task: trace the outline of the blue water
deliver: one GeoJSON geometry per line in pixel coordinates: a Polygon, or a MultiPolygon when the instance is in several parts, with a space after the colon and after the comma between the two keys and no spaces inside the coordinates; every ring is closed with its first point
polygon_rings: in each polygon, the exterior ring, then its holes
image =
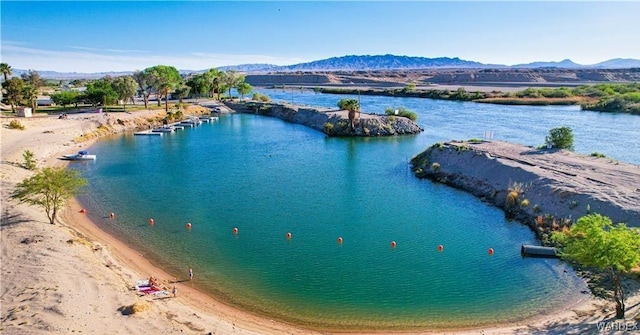
{"type": "MultiPolygon", "coordinates": [[[[603,152],[609,156],[639,162],[637,144],[631,138],[639,122],[630,116],[580,112],[574,108],[514,107],[427,100],[362,97],[364,112],[402,105],[417,112],[425,132],[415,136],[384,138],[328,138],[318,131],[272,118],[253,115],[227,115],[217,122],[159,137],[135,137],[131,134],[103,139],[90,149],[99,157],[95,162],[74,165],[90,180],[89,190],[81,199],[98,225],[138,249],[178,279],[185,279],[188,267],[195,269],[194,285],[224,301],[263,315],[322,328],[398,328],[466,326],[521,319],[559,306],[576,297],[584,286],[565,265],[556,260],[522,259],[518,253],[521,243],[536,243],[533,234],[521,224],[506,221],[502,212],[463,192],[413,177],[407,160],[435,141],[481,137],[486,129],[494,132],[494,137],[534,145],[541,144],[548,129],[560,125],[597,125],[621,130],[615,138],[629,141],[612,147],[580,134],[598,134],[575,126],[576,150],[603,152]],[[107,219],[108,212],[117,212],[115,221],[107,219]],[[487,254],[488,247],[495,250],[493,257],[487,254]],[[185,228],[187,221],[193,225],[191,231],[185,228]],[[444,252],[436,251],[439,244],[444,246],[444,252]]],[[[342,97],[296,92],[294,102],[331,107],[342,97]]],[[[267,94],[276,99],[289,99],[292,93],[272,91],[267,94]]]]}
{"type": "Polygon", "coordinates": [[[614,159],[640,165],[640,116],[621,113],[608,113],[581,111],[579,106],[516,106],[485,104],[414,98],[395,98],[378,96],[321,94],[308,90],[260,90],[259,92],[268,95],[275,101],[335,108],[339,100],[345,98],[360,99],[363,112],[383,114],[386,108],[396,108],[402,106],[418,114],[418,124],[425,129],[424,133],[418,136],[419,145],[427,146],[439,141],[446,141],[455,139],[462,140],[473,138],[483,138],[485,131],[492,132],[494,139],[534,146],[543,145],[549,130],[556,127],[567,126],[573,129],[576,152],[587,154],[598,152],[614,159]]]}

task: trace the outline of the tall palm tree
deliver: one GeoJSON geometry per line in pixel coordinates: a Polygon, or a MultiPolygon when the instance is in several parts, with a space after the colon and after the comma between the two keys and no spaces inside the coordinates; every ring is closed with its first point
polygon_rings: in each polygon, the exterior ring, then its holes
{"type": "Polygon", "coordinates": [[[211,84],[208,86],[212,89],[211,90],[210,96],[213,97],[216,92],[218,96],[217,99],[220,100],[220,94],[222,81],[221,79],[223,73],[217,69],[215,68],[211,68],[206,73],[205,72],[207,81],[211,84]]]}
{"type": "Polygon", "coordinates": [[[341,99],[338,104],[338,107],[344,110],[348,110],[348,115],[350,126],[350,130],[353,132],[355,129],[355,118],[357,111],[358,113],[360,109],[360,105],[357,99],[341,99]]]}
{"type": "Polygon", "coordinates": [[[8,79],[8,76],[12,75],[12,69],[10,65],[7,64],[9,63],[0,63],[0,72],[3,76],[4,77],[4,81],[5,83],[8,79]]]}

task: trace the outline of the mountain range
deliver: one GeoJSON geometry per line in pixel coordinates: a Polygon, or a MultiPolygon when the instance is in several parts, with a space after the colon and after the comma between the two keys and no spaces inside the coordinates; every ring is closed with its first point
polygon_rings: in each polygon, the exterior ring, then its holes
{"type": "MultiPolygon", "coordinates": [[[[613,69],[640,68],[640,59],[625,59],[617,58],[590,65],[578,64],[568,59],[557,62],[535,62],[510,66],[498,64],[488,64],[456,58],[443,57],[433,58],[391,55],[350,55],[284,66],[268,64],[247,64],[218,67],[221,71],[233,70],[247,73],[286,72],[335,71],[366,71],[389,70],[434,69],[453,69],[457,68],[464,69],[509,69],[559,68],[566,69],[613,69]]],[[[87,78],[100,78],[107,75],[116,76],[132,74],[133,70],[129,72],[66,73],[51,71],[38,71],[42,78],[68,79],[87,78]]],[[[180,70],[181,74],[200,73],[207,70],[180,70]]],[[[14,69],[14,74],[19,75],[27,70],[14,69]]]]}

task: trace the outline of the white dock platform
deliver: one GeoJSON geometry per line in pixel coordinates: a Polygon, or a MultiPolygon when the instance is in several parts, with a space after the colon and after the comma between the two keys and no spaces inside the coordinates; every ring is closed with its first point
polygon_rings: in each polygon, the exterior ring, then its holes
{"type": "Polygon", "coordinates": [[[139,136],[161,136],[164,134],[161,132],[143,131],[139,132],[135,132],[134,135],[139,136]]]}

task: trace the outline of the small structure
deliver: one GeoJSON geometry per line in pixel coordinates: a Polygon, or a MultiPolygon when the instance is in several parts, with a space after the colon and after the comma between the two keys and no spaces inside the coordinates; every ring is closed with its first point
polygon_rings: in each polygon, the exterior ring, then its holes
{"type": "Polygon", "coordinates": [[[17,107],[16,109],[16,113],[18,117],[32,117],[32,108],[28,107],[17,107]]]}
{"type": "Polygon", "coordinates": [[[41,96],[43,97],[38,97],[36,101],[38,107],[39,106],[53,106],[54,104],[52,99],[48,96],[41,96]]]}
{"type": "Polygon", "coordinates": [[[527,245],[523,244],[521,247],[521,255],[524,257],[528,256],[529,257],[555,258],[559,258],[556,248],[552,247],[537,246],[531,245],[527,245]]]}

